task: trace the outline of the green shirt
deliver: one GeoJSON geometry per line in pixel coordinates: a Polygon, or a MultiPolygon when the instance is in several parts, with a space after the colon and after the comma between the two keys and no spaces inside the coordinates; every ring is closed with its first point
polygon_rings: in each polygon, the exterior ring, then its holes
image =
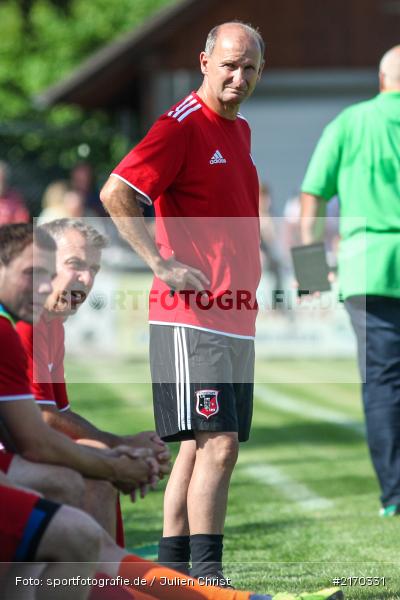
{"type": "Polygon", "coordinates": [[[339,279],[343,298],[358,294],[381,295],[400,298],[400,91],[382,93],[370,100],[349,107],[326,127],[313,155],[302,185],[302,191],[329,200],[338,194],[340,202],[340,220],[339,279]]]}

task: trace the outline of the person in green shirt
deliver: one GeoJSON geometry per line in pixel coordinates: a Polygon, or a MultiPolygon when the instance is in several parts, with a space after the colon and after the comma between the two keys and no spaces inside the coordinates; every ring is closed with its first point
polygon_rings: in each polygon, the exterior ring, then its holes
{"type": "Polygon", "coordinates": [[[316,240],[321,231],[318,218],[323,217],[327,201],[338,194],[340,201],[340,242],[338,265],[340,289],[357,338],[359,367],[362,379],[362,392],[367,430],[367,438],[372,460],[381,488],[382,516],[400,515],[400,44],[386,52],[380,63],[379,75],[380,93],[373,99],[348,107],[326,127],[310,161],[302,186],[301,205],[301,226],[303,243],[308,244],[316,240]]]}

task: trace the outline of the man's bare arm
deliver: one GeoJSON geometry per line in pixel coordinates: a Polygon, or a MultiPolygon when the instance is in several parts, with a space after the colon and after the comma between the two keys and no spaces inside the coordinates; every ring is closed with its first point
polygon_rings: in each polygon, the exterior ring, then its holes
{"type": "Polygon", "coordinates": [[[149,266],[154,272],[162,261],[154,242],[147,230],[140,205],[140,195],[132,188],[114,176],[110,176],[108,180],[101,191],[100,196],[105,208],[109,213],[121,235],[125,238],[135,251],[149,266]]]}
{"type": "Polygon", "coordinates": [[[134,458],[134,450],[127,447],[110,451],[103,451],[78,445],[67,437],[51,428],[45,423],[37,406],[32,400],[20,400],[0,403],[0,414],[20,455],[24,458],[33,462],[40,462],[65,466],[75,469],[83,475],[88,477],[109,480],[125,490],[136,488],[142,483],[148,482],[152,474],[152,467],[148,466],[147,458],[134,458]]]}
{"type": "Polygon", "coordinates": [[[199,291],[203,290],[209,283],[207,277],[199,270],[179,262],[173,258],[166,260],[162,258],[156,246],[147,229],[140,206],[140,197],[134,189],[116,177],[110,176],[100,193],[100,196],[105,208],[109,213],[121,235],[126,239],[131,246],[150,268],[157,277],[163,281],[173,289],[178,291],[187,288],[193,288],[199,291]]]}
{"type": "Polygon", "coordinates": [[[310,244],[323,239],[324,233],[324,227],[326,211],[326,200],[318,196],[302,192],[301,197],[301,214],[300,225],[302,244],[310,244]]]}
{"type": "Polygon", "coordinates": [[[111,448],[123,443],[120,436],[99,429],[86,419],[80,415],[69,409],[61,412],[56,408],[50,407],[46,405],[41,405],[42,415],[46,423],[54,429],[74,439],[88,439],[98,441],[111,448]]]}
{"type": "Polygon", "coordinates": [[[41,405],[42,415],[47,424],[51,427],[64,434],[75,439],[88,440],[93,440],[101,443],[110,448],[122,445],[134,448],[147,448],[151,450],[159,464],[160,472],[161,476],[169,472],[170,453],[167,446],[154,431],[147,431],[132,435],[118,435],[105,431],[99,429],[85,418],[71,410],[59,411],[55,408],[45,405],[41,405]]]}

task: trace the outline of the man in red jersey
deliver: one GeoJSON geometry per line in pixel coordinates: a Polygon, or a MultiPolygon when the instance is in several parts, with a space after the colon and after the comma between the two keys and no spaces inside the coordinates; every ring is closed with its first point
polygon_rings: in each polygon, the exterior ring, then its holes
{"type": "Polygon", "coordinates": [[[164,532],[160,543],[159,560],[186,572],[191,556],[193,576],[212,576],[217,584],[227,584],[221,574],[223,534],[230,478],[237,459],[239,442],[248,440],[252,413],[255,320],[257,311],[255,296],[260,275],[258,201],[258,177],[251,155],[250,127],[239,111],[240,104],[252,94],[263,69],[264,43],[259,33],[249,25],[233,22],[217,26],[209,34],[199,62],[204,78],[199,90],[190,94],[159,118],[145,137],[117,166],[101,192],[102,201],[122,234],[153,271],[155,276],[150,296],[150,357],[156,425],[161,438],[167,441],[181,441],[180,450],[167,486],[164,504],[164,532]],[[156,242],[149,237],[141,217],[140,202],[154,203],[156,216],[156,242]]]}
{"type": "MultiPolygon", "coordinates": [[[[16,327],[28,358],[28,376],[33,394],[42,411],[45,421],[52,427],[81,443],[112,448],[122,444],[134,447],[147,447],[154,451],[163,472],[167,473],[170,454],[167,447],[154,432],[145,432],[135,435],[120,436],[101,430],[70,408],[64,376],[64,321],[78,310],[89,294],[100,266],[102,249],[106,246],[107,240],[93,227],[80,220],[70,219],[59,219],[42,227],[57,244],[56,263],[57,274],[53,281],[53,290],[46,301],[44,313],[38,323],[33,326],[27,322],[19,321],[16,327]]],[[[84,497],[82,507],[93,516],[113,537],[117,536],[118,543],[123,546],[123,529],[118,507],[117,522],[115,517],[116,491],[114,487],[107,484],[86,480],[84,497]]],[[[9,473],[10,478],[17,482],[28,480],[31,486],[35,488],[37,472],[18,457],[12,463],[9,473]]],[[[143,486],[142,495],[146,492],[143,486]]]]}

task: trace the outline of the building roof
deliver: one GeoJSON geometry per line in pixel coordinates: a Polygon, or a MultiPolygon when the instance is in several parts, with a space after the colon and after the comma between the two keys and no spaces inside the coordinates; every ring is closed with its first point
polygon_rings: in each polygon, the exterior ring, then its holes
{"type": "Polygon", "coordinates": [[[156,71],[193,70],[197,68],[199,51],[203,48],[205,34],[217,23],[237,19],[257,25],[267,43],[267,72],[277,69],[350,69],[376,68],[383,51],[398,43],[400,19],[400,0],[299,0],[230,0],[229,4],[208,0],[181,0],[157,12],[143,24],[96,52],[68,76],[36,97],[36,105],[48,107],[58,103],[74,103],[86,108],[137,108],[143,100],[143,83],[149,80],[149,74],[156,71]]]}

